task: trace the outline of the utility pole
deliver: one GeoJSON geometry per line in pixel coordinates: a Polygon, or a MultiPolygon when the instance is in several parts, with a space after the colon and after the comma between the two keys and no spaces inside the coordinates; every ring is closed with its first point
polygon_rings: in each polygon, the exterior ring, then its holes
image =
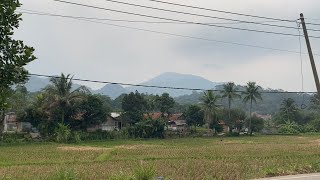
{"type": "Polygon", "coordinates": [[[317,70],[315,64],[313,55],[312,50],[309,39],[307,30],[304,17],[302,12],[300,15],[300,18],[303,29],[304,35],[305,38],[308,51],[311,64],[312,68],[315,81],[317,89],[318,95],[320,98],[320,85],[319,78],[317,72],[317,70]]]}

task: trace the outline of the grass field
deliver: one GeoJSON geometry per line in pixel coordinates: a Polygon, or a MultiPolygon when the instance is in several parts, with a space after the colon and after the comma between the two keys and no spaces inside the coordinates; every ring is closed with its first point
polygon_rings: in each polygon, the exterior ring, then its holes
{"type": "Polygon", "coordinates": [[[128,175],[132,174],[134,170],[140,167],[149,167],[154,168],[158,176],[163,176],[167,179],[248,179],[270,176],[315,172],[320,172],[320,136],[258,136],[256,137],[222,138],[190,138],[155,140],[123,140],[99,142],[89,142],[78,144],[70,144],[40,143],[0,146],[0,178],[15,179],[44,179],[53,178],[58,174],[62,172],[69,172],[74,174],[77,179],[109,179],[120,174],[124,175],[128,175]]]}

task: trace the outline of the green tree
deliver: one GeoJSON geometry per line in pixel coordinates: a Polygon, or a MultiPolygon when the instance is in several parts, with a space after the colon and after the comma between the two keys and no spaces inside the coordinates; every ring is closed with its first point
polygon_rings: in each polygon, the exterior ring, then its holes
{"type": "Polygon", "coordinates": [[[30,106],[31,102],[31,100],[29,96],[29,92],[28,92],[26,87],[24,86],[18,85],[13,93],[10,97],[9,99],[10,105],[10,111],[15,112],[17,115],[18,120],[22,118],[25,114],[25,110],[30,106]]]}
{"type": "Polygon", "coordinates": [[[297,106],[296,105],[294,100],[290,98],[286,98],[288,99],[284,99],[281,104],[281,108],[280,109],[282,117],[287,121],[294,121],[296,116],[296,114],[298,110],[297,106]]]}
{"type": "Polygon", "coordinates": [[[147,102],[143,95],[137,91],[134,93],[132,92],[129,94],[124,95],[122,102],[122,108],[124,112],[124,117],[127,122],[131,125],[133,125],[143,119],[143,115],[146,111],[148,109],[147,105],[148,106],[147,102]]]}
{"type": "Polygon", "coordinates": [[[288,134],[298,134],[300,132],[300,128],[298,124],[296,122],[292,121],[286,121],[285,123],[280,125],[279,132],[279,133],[288,134]]]}
{"type": "MultiPolygon", "coordinates": [[[[251,117],[251,130],[253,132],[258,132],[264,128],[264,124],[265,124],[263,119],[258,117],[254,115],[254,116],[251,117]]],[[[248,122],[248,120],[247,118],[246,124],[248,125],[250,122],[248,122]]],[[[250,118],[249,120],[250,121],[250,118]]]]}
{"type": "Polygon", "coordinates": [[[225,109],[221,110],[218,115],[220,119],[226,120],[224,121],[229,127],[233,127],[235,128],[239,131],[241,130],[244,124],[244,120],[246,119],[246,114],[244,110],[240,109],[231,109],[230,111],[225,109]],[[229,114],[230,116],[230,121],[229,118],[229,114]]]}
{"type": "Polygon", "coordinates": [[[163,118],[164,117],[166,113],[168,115],[171,113],[168,111],[174,107],[175,103],[174,99],[167,93],[164,93],[160,96],[156,96],[156,104],[162,114],[163,118]]]}
{"type": "Polygon", "coordinates": [[[35,96],[33,101],[31,105],[26,108],[25,112],[25,116],[23,116],[20,120],[25,122],[29,122],[35,127],[39,130],[42,136],[47,137],[53,135],[55,129],[57,125],[57,123],[54,118],[51,117],[51,111],[52,111],[50,106],[48,106],[48,96],[47,92],[41,92],[35,96]]]}
{"type": "Polygon", "coordinates": [[[28,71],[23,67],[37,58],[33,55],[34,49],[31,47],[24,45],[23,41],[13,39],[14,30],[19,27],[19,23],[22,19],[20,14],[16,13],[16,9],[21,6],[18,0],[2,0],[0,3],[0,61],[0,111],[1,112],[0,119],[0,133],[3,129],[3,123],[6,108],[8,108],[7,97],[11,94],[7,92],[9,92],[12,85],[25,82],[27,79],[28,71]]]}
{"type": "Polygon", "coordinates": [[[60,77],[54,77],[49,80],[52,84],[46,87],[46,90],[49,96],[48,97],[49,106],[54,108],[58,111],[53,113],[55,113],[61,114],[60,115],[62,125],[65,121],[66,114],[70,107],[72,102],[74,102],[78,100],[84,100],[86,96],[84,95],[89,93],[89,91],[83,86],[80,87],[74,90],[72,90],[72,77],[69,75],[66,76],[62,73],[60,77]]]}
{"type": "Polygon", "coordinates": [[[248,127],[249,129],[250,134],[252,134],[251,122],[252,120],[252,106],[253,102],[257,103],[257,99],[262,100],[261,93],[260,94],[259,89],[261,89],[261,87],[255,84],[257,83],[253,82],[248,82],[246,86],[245,87],[245,92],[243,92],[244,97],[243,100],[244,103],[250,102],[249,115],[250,118],[248,127]]]}
{"type": "MultiPolygon", "coordinates": [[[[209,126],[211,122],[217,121],[217,113],[219,109],[220,105],[217,104],[220,97],[219,95],[216,95],[213,93],[214,92],[209,90],[209,91],[204,92],[204,94],[202,98],[202,106],[204,113],[204,119],[205,121],[208,125],[209,126]]],[[[210,127],[209,128],[210,130],[210,127]]]]}
{"type": "MultiPolygon", "coordinates": [[[[238,90],[236,86],[233,82],[229,82],[223,85],[223,91],[221,91],[222,95],[222,98],[227,98],[228,102],[228,119],[230,123],[231,120],[231,105],[232,101],[236,98],[241,98],[241,95],[238,94],[237,91],[238,90]]],[[[231,125],[229,129],[231,133],[232,130],[231,125]]]]}
{"type": "Polygon", "coordinates": [[[72,106],[73,112],[71,117],[72,121],[69,122],[70,126],[71,129],[76,130],[80,129],[85,131],[87,127],[93,126],[103,122],[106,120],[107,115],[109,115],[111,111],[110,105],[103,101],[102,99],[103,99],[101,95],[93,95],[89,94],[85,99],[79,102],[78,102],[72,106]]]}
{"type": "Polygon", "coordinates": [[[192,105],[190,106],[189,106],[185,114],[186,118],[186,123],[190,126],[194,126],[196,133],[196,127],[198,126],[202,126],[204,123],[204,113],[200,107],[196,105],[192,105]]]}

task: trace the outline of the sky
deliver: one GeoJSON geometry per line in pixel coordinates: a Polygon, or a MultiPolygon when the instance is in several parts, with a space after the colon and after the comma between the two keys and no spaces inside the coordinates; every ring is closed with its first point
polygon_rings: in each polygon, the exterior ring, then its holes
{"type": "MultiPolygon", "coordinates": [[[[28,45],[32,46],[36,49],[35,54],[38,59],[26,66],[30,73],[50,75],[57,75],[61,73],[71,74],[78,78],[127,83],[140,83],[166,72],[172,72],[197,75],[215,82],[226,82],[231,81],[242,85],[249,81],[254,81],[265,88],[283,89],[290,91],[316,91],[315,85],[304,39],[302,36],[301,40],[302,56],[298,53],[293,53],[255,48],[179,37],[120,27],[124,26],[135,28],[214,40],[224,41],[300,52],[299,37],[270,34],[244,31],[192,24],[145,23],[110,21],[101,21],[97,23],[64,18],[23,14],[19,29],[15,30],[15,38],[22,40],[28,45]]],[[[316,0],[236,0],[169,0],[163,0],[170,2],[253,15],[295,20],[299,18],[299,14],[303,11],[307,22],[320,23],[320,1],[316,0]]],[[[208,23],[225,26],[295,34],[299,34],[299,30],[239,23],[230,24],[230,21],[160,11],[123,5],[103,0],[66,0],[88,5],[165,18],[202,23],[208,23]]],[[[22,6],[19,11],[25,12],[30,10],[63,15],[92,17],[119,20],[163,22],[164,20],[125,14],[61,3],[50,0],[21,0],[22,6]]],[[[297,23],[279,22],[272,22],[268,20],[188,8],[162,4],[145,0],[119,1],[132,3],[160,8],[245,21],[252,21],[293,27],[297,27],[297,23]]],[[[320,39],[311,38],[311,43],[314,53],[320,54],[320,39]]],[[[104,84],[92,84],[85,84],[94,89],[100,88],[104,84]]],[[[320,56],[315,56],[316,66],[320,72],[320,56]]],[[[320,29],[320,26],[308,25],[308,29],[320,29]]],[[[309,32],[309,35],[320,36],[320,32],[309,32]]]]}

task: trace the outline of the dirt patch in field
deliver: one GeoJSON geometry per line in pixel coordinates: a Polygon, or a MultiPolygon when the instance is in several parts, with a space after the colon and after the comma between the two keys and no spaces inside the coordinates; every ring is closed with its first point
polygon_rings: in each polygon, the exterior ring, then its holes
{"type": "Polygon", "coordinates": [[[100,151],[105,150],[109,150],[112,148],[104,148],[98,147],[82,146],[65,146],[63,147],[57,147],[57,149],[67,151],[100,151]]]}
{"type": "Polygon", "coordinates": [[[316,139],[318,140],[312,140],[311,143],[313,144],[320,145],[320,139],[316,139]]]}
{"type": "Polygon", "coordinates": [[[121,146],[116,146],[116,148],[125,149],[136,149],[150,147],[157,147],[154,145],[119,145],[121,146]]]}

